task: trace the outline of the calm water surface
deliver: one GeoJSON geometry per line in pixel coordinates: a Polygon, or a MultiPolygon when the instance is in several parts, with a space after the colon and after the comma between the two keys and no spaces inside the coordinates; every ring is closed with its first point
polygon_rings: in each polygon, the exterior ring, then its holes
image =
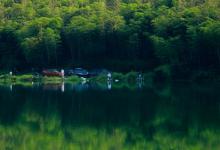
{"type": "Polygon", "coordinates": [[[33,150],[31,149],[43,150],[122,150],[127,149],[138,150],[220,150],[220,83],[198,84],[180,83],[164,85],[145,86],[135,85],[131,88],[124,86],[103,86],[95,84],[81,84],[77,85],[65,84],[51,84],[43,85],[34,83],[33,85],[22,86],[16,85],[8,85],[0,86],[0,150],[33,150]]]}

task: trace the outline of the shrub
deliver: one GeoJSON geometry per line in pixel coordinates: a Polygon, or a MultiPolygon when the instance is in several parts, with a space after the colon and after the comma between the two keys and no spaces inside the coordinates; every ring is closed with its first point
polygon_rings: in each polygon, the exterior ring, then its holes
{"type": "Polygon", "coordinates": [[[63,81],[64,80],[60,77],[43,77],[42,80],[42,82],[47,83],[59,83],[63,81]]]}
{"type": "Polygon", "coordinates": [[[154,74],[154,80],[157,82],[164,82],[168,80],[171,76],[171,70],[169,65],[161,65],[163,66],[159,66],[159,67],[155,69],[154,74]]]}
{"type": "Polygon", "coordinates": [[[124,76],[125,77],[122,73],[112,73],[112,76],[113,80],[117,80],[121,81],[125,80],[124,76]]]}
{"type": "Polygon", "coordinates": [[[33,80],[33,75],[27,75],[29,74],[25,75],[15,76],[15,80],[17,81],[24,82],[32,82],[33,80]]]}
{"type": "Polygon", "coordinates": [[[127,73],[125,76],[127,82],[130,83],[136,83],[137,78],[138,74],[137,72],[132,72],[134,71],[127,73]]]}
{"type": "Polygon", "coordinates": [[[70,82],[80,82],[82,80],[77,76],[69,76],[71,77],[67,77],[65,80],[65,81],[70,82]]]}

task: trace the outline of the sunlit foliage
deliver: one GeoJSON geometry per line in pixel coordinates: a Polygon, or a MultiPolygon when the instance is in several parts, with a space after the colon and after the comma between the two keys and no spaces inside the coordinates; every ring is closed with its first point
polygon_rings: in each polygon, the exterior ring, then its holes
{"type": "Polygon", "coordinates": [[[205,70],[218,69],[220,60],[218,38],[219,40],[220,2],[217,0],[118,0],[0,0],[0,66],[6,69],[10,69],[14,67],[24,67],[24,64],[34,67],[63,66],[78,65],[84,65],[88,67],[100,66],[114,68],[114,62],[120,61],[121,64],[118,63],[118,69],[140,69],[149,70],[163,64],[182,67],[190,67],[195,70],[201,69],[205,70]]]}

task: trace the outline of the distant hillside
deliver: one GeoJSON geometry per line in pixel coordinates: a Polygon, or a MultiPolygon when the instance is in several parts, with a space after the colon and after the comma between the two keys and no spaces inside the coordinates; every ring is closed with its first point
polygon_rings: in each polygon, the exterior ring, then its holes
{"type": "Polygon", "coordinates": [[[77,66],[96,67],[105,67],[129,70],[130,69],[142,69],[151,70],[159,66],[164,65],[180,68],[186,68],[192,70],[206,70],[219,69],[220,63],[220,0],[105,0],[4,0],[0,0],[0,69],[22,68],[60,66],[69,66],[73,65],[77,66]]]}

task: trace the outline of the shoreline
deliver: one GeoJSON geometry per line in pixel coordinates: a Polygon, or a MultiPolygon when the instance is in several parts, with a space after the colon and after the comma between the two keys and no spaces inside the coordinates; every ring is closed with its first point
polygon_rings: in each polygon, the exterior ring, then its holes
{"type": "MultiPolygon", "coordinates": [[[[36,76],[31,74],[12,75],[12,76],[8,74],[2,74],[4,75],[0,75],[0,83],[29,83],[33,82],[48,83],[60,83],[64,82],[69,83],[76,83],[88,81],[94,82],[105,83],[109,80],[107,79],[107,75],[103,74],[96,76],[88,78],[85,78],[73,75],[74,76],[66,76],[63,78],[58,76],[56,77],[41,76],[43,75],[36,76]]],[[[136,72],[130,72],[126,74],[118,73],[114,72],[113,74],[112,72],[112,79],[110,80],[117,82],[121,82],[136,83],[138,79],[138,73],[136,72]]],[[[142,74],[144,79],[146,76],[147,78],[147,74],[142,74]]]]}
{"type": "MultiPolygon", "coordinates": [[[[88,78],[79,77],[74,75],[75,76],[65,76],[64,78],[60,77],[49,77],[40,75],[38,76],[29,73],[25,74],[15,75],[4,74],[0,75],[0,84],[3,85],[12,84],[16,84],[27,85],[32,83],[33,82],[35,83],[50,84],[69,83],[76,84],[86,82],[93,82],[99,84],[106,84],[108,81],[109,83],[108,78],[106,74],[103,74],[96,76],[88,78]]],[[[218,77],[209,77],[209,76],[205,78],[200,76],[193,79],[181,79],[183,78],[177,79],[172,79],[172,77],[166,74],[162,73],[158,74],[154,72],[150,72],[141,74],[142,78],[140,80],[138,77],[138,72],[133,72],[133,71],[125,74],[121,73],[115,72],[112,73],[112,78],[110,82],[120,85],[120,84],[124,84],[133,86],[139,82],[139,80],[145,84],[151,85],[154,84],[162,84],[180,82],[196,83],[211,82],[219,82],[220,78],[218,77]]]]}

